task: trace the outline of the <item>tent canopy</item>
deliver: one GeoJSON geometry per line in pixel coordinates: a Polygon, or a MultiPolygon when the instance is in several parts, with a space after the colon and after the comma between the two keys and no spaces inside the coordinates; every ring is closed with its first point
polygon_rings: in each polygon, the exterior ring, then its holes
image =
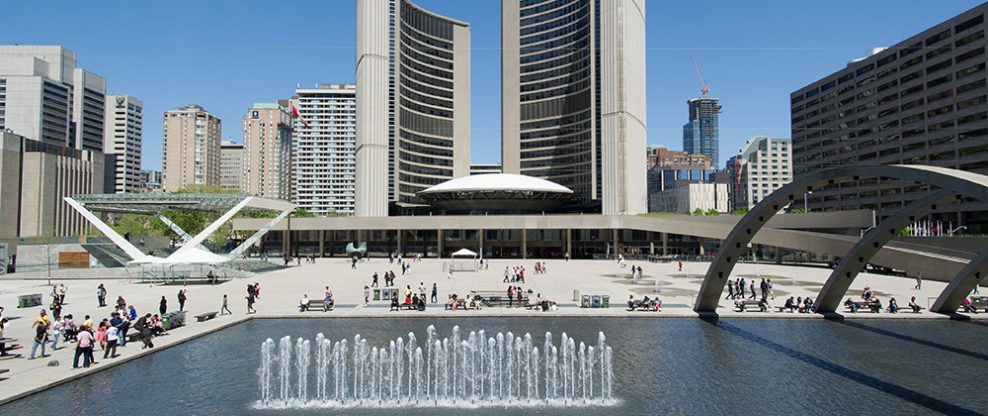
{"type": "Polygon", "coordinates": [[[465,248],[463,248],[451,254],[452,257],[477,257],[477,253],[465,248]]]}

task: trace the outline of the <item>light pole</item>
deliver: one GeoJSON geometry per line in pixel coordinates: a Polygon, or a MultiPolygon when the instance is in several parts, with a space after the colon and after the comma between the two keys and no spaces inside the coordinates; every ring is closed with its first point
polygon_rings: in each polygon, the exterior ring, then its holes
{"type": "Polygon", "coordinates": [[[810,191],[808,191],[804,193],[804,213],[806,212],[810,212],[808,210],[808,195],[810,195],[814,192],[810,191]]]}

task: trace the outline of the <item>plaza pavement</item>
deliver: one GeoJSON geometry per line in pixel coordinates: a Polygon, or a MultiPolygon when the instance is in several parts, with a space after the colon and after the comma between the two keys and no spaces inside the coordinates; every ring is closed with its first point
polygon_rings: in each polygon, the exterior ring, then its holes
{"type": "MultiPolygon", "coordinates": [[[[51,288],[42,274],[17,274],[0,277],[0,306],[5,307],[4,316],[11,320],[3,336],[16,338],[23,348],[17,351],[22,358],[0,359],[0,369],[9,369],[0,382],[0,404],[25,395],[141,356],[252,318],[304,317],[309,318],[351,318],[491,316],[612,316],[645,318],[696,317],[692,305],[709,263],[685,262],[680,273],[676,263],[651,263],[643,261],[628,261],[625,269],[612,260],[546,260],[547,274],[534,274],[535,260],[491,259],[488,269],[476,272],[456,272],[450,279],[443,267],[450,260],[428,259],[412,264],[411,273],[403,276],[399,266],[379,258],[362,261],[353,270],[347,258],[319,258],[316,262],[251,276],[216,285],[191,285],[187,287],[186,326],[170,331],[170,335],[155,338],[155,350],[141,350],[139,343],[129,343],[127,347],[118,349],[119,358],[103,360],[100,350],[95,353],[99,364],[89,369],[71,369],[74,344],[61,348],[48,358],[28,360],[33,334],[31,324],[42,307],[16,308],[18,294],[44,293],[44,308],[50,303],[51,288]],[[509,284],[502,282],[505,267],[520,266],[526,269],[526,283],[519,285],[559,304],[559,311],[541,312],[515,308],[485,308],[479,311],[444,311],[442,304],[450,292],[465,298],[472,290],[504,292],[509,284]],[[432,284],[437,282],[440,303],[430,304],[425,312],[411,311],[389,312],[389,302],[372,300],[369,307],[362,306],[364,285],[370,285],[372,273],[378,272],[380,286],[384,284],[383,273],[389,270],[396,272],[396,287],[403,288],[410,284],[414,292],[421,282],[431,291],[432,284]],[[331,287],[336,297],[336,311],[298,313],[297,304],[304,293],[311,299],[321,299],[326,285],[331,287]],[[654,297],[657,293],[664,302],[662,312],[627,312],[625,306],[629,295],[654,297]],[[610,295],[611,307],[607,309],[581,309],[573,298],[574,289],[585,295],[610,295]],[[219,310],[223,294],[228,294],[232,314],[201,323],[195,322],[193,315],[219,310]],[[246,284],[259,282],[261,291],[254,315],[246,315],[246,284]],[[644,277],[637,285],[630,278],[630,265],[643,267],[644,277]],[[52,368],[45,364],[57,359],[61,365],[52,368]]],[[[166,296],[169,311],[178,310],[177,293],[182,286],[137,284],[119,269],[59,271],[52,283],[65,283],[68,288],[63,314],[72,313],[79,324],[87,313],[98,323],[112,308],[97,308],[96,289],[100,282],[108,289],[107,304],[113,305],[118,295],[123,295],[128,304],[135,305],[138,313],[157,313],[161,296],[166,296]]],[[[738,264],[732,277],[757,278],[764,277],[772,279],[776,298],[769,304],[781,306],[788,296],[815,296],[829,275],[830,269],[762,264],[738,264]]],[[[914,290],[915,279],[882,275],[860,274],[846,296],[856,298],[865,286],[871,286],[884,305],[894,296],[903,307],[914,294],[922,306],[928,307],[945,286],[944,282],[924,281],[922,290],[914,290]]],[[[735,312],[731,300],[722,300],[719,315],[724,317],[793,318],[822,318],[818,314],[735,312]]],[[[920,313],[845,314],[847,318],[912,319],[947,319],[942,314],[920,313]]],[[[988,319],[988,314],[978,314],[973,319],[988,319]]]]}

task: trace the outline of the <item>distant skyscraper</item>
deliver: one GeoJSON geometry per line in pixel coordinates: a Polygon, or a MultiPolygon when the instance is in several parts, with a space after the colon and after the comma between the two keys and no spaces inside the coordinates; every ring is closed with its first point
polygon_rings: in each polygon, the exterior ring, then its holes
{"type": "Polygon", "coordinates": [[[709,156],[714,167],[719,165],[719,114],[721,110],[718,98],[692,98],[688,101],[689,109],[689,122],[683,126],[683,148],[686,153],[695,154],[703,154],[709,156]]]}
{"type": "Polygon", "coordinates": [[[291,158],[292,138],[290,113],[287,108],[277,103],[254,103],[242,120],[243,142],[242,191],[248,194],[287,200],[291,198],[291,158]]]}
{"type": "Polygon", "coordinates": [[[32,46],[2,45],[0,49],[0,129],[11,129],[18,135],[47,143],[101,152],[103,148],[104,134],[104,108],[106,81],[101,77],[76,67],[76,53],[60,46],[32,46]]]}
{"type": "Polygon", "coordinates": [[[106,98],[109,104],[106,109],[103,148],[106,155],[114,155],[113,159],[115,166],[106,175],[112,174],[113,189],[105,189],[105,192],[130,193],[142,191],[141,168],[143,102],[133,97],[124,95],[116,96],[111,95],[106,98]]]}
{"type": "MultiPolygon", "coordinates": [[[[340,214],[353,214],[355,203],[356,170],[355,155],[356,125],[356,90],[353,84],[328,84],[310,89],[296,89],[291,105],[298,110],[298,116],[294,118],[292,143],[293,153],[292,167],[293,171],[292,199],[299,207],[317,215],[340,214]]],[[[386,162],[371,174],[386,176],[387,171],[386,162]]]]}
{"type": "Polygon", "coordinates": [[[716,170],[712,168],[709,156],[668,150],[660,146],[648,148],[647,157],[647,194],[649,198],[649,212],[656,212],[660,210],[658,195],[662,192],[673,189],[679,184],[685,182],[708,182],[716,170]]]}
{"type": "Polygon", "coordinates": [[[227,140],[222,140],[220,147],[220,180],[219,184],[222,188],[239,192],[244,192],[244,172],[245,174],[244,161],[245,157],[243,144],[227,140]]]}
{"type": "Polygon", "coordinates": [[[357,82],[356,197],[355,212],[357,216],[387,216],[391,201],[400,206],[413,207],[424,203],[415,193],[452,178],[469,175],[470,133],[469,87],[470,83],[470,25],[422,9],[408,0],[357,0],[357,55],[356,76],[357,82]]]}
{"type": "Polygon", "coordinates": [[[192,104],[164,112],[163,129],[163,169],[164,191],[173,192],[191,185],[220,185],[220,160],[221,120],[198,105],[192,104]]]}
{"type": "Polygon", "coordinates": [[[644,150],[646,138],[645,73],[645,2],[641,0],[502,0],[502,162],[504,172],[535,176],[558,183],[574,191],[573,203],[590,212],[637,214],[646,211],[644,150]]]}
{"type": "Polygon", "coordinates": [[[732,210],[749,209],[777,189],[792,181],[792,150],[790,138],[772,138],[761,136],[755,136],[749,140],[741,153],[731,159],[734,163],[728,163],[727,167],[732,179],[729,184],[732,210]]]}

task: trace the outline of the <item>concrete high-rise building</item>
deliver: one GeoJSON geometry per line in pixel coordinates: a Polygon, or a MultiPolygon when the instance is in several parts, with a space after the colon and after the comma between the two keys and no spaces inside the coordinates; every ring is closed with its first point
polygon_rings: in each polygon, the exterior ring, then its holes
{"type": "Polygon", "coordinates": [[[142,188],[144,192],[154,192],[161,191],[163,183],[162,172],[155,170],[141,170],[141,178],[142,188]]]}
{"type": "MultiPolygon", "coordinates": [[[[298,110],[298,116],[292,120],[292,201],[301,208],[318,215],[343,214],[353,214],[355,209],[356,165],[355,145],[356,141],[357,112],[356,87],[351,84],[326,84],[312,89],[296,89],[291,105],[298,110]]],[[[386,163],[370,174],[387,178],[388,167],[386,163]]]]}
{"type": "Polygon", "coordinates": [[[46,143],[0,130],[0,191],[5,197],[0,199],[0,239],[32,237],[64,237],[80,233],[88,227],[88,223],[62,199],[69,196],[102,192],[104,168],[102,154],[94,151],[72,149],[63,144],[46,143]]]}
{"type": "Polygon", "coordinates": [[[104,109],[106,82],[104,78],[76,67],[76,53],[60,46],[36,46],[2,45],[0,49],[0,130],[9,129],[22,136],[47,143],[100,152],[103,148],[104,134],[104,109]]]}
{"type": "Polygon", "coordinates": [[[191,185],[220,185],[220,161],[221,119],[197,105],[192,104],[164,112],[163,129],[163,169],[164,191],[173,192],[191,185]]]}
{"type": "Polygon", "coordinates": [[[112,177],[113,188],[107,187],[103,191],[121,193],[141,192],[143,188],[141,177],[143,102],[131,96],[123,95],[111,95],[106,97],[108,104],[105,114],[105,128],[103,145],[104,153],[113,157],[107,160],[107,175],[112,177]],[[114,167],[109,166],[112,158],[114,167]]]}
{"type": "Polygon", "coordinates": [[[689,121],[683,126],[683,148],[686,153],[693,154],[701,154],[709,156],[713,165],[718,167],[719,161],[719,114],[721,110],[718,99],[714,98],[701,97],[688,100],[689,114],[689,121]]]}
{"type": "Polygon", "coordinates": [[[242,119],[243,137],[242,191],[248,194],[287,200],[291,199],[291,165],[292,137],[291,118],[287,108],[277,103],[255,103],[242,119]]]}
{"type": "Polygon", "coordinates": [[[469,87],[470,83],[470,25],[425,10],[406,0],[357,0],[356,78],[357,82],[356,195],[355,212],[356,216],[387,216],[392,202],[399,207],[413,207],[424,204],[415,193],[452,178],[469,175],[470,133],[469,87]]]}
{"type": "Polygon", "coordinates": [[[709,182],[716,170],[712,168],[709,156],[700,154],[695,155],[677,151],[672,151],[660,146],[653,146],[648,149],[646,158],[648,207],[649,212],[660,212],[669,206],[659,206],[658,196],[661,192],[673,189],[680,183],[689,182],[709,182]]]}
{"type": "Polygon", "coordinates": [[[583,210],[608,214],[638,214],[646,211],[645,166],[642,160],[646,138],[645,57],[645,2],[641,0],[502,0],[502,163],[504,172],[535,176],[555,182],[574,190],[573,203],[583,210]]]}
{"type": "Polygon", "coordinates": [[[79,68],[76,68],[73,73],[73,105],[72,116],[73,136],[69,146],[79,149],[98,151],[103,151],[105,124],[105,116],[106,82],[104,78],[79,68]]]}
{"type": "Polygon", "coordinates": [[[652,196],[652,202],[658,212],[692,213],[698,210],[705,212],[713,210],[719,213],[727,213],[729,208],[728,199],[728,185],[723,183],[707,183],[680,181],[673,187],[652,196]]]}
{"type": "Polygon", "coordinates": [[[244,166],[245,156],[244,152],[245,148],[244,144],[238,143],[228,140],[222,140],[220,146],[220,179],[219,184],[222,188],[239,192],[244,192],[244,182],[245,170],[244,166]]]}
{"type": "Polygon", "coordinates": [[[731,177],[729,185],[732,210],[749,209],[777,189],[792,181],[792,153],[791,140],[787,138],[771,138],[763,136],[755,136],[747,141],[745,148],[728,163],[726,167],[731,177]]]}
{"type": "MultiPolygon", "coordinates": [[[[843,68],[793,92],[790,96],[794,174],[795,178],[833,166],[901,164],[927,164],[986,174],[988,169],[988,99],[985,15],[988,11],[987,2],[887,48],[874,50],[866,57],[851,61],[843,68]]],[[[919,183],[873,179],[842,181],[814,191],[808,197],[810,210],[830,210],[855,208],[874,209],[881,218],[928,194],[929,186],[919,183]]],[[[968,233],[988,233],[988,203],[981,201],[965,201],[958,204],[943,204],[931,215],[946,225],[966,226],[968,233]]]]}

